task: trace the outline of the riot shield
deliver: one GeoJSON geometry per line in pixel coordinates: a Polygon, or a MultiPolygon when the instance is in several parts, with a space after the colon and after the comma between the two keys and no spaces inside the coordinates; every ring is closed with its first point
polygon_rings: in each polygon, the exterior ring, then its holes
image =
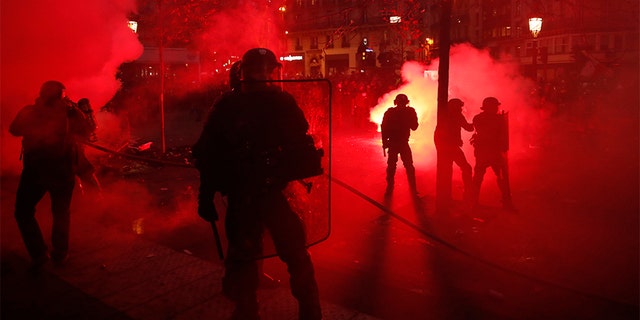
{"type": "MultiPolygon", "coordinates": [[[[331,83],[325,79],[318,79],[314,80],[283,80],[281,84],[283,89],[293,95],[309,123],[309,134],[313,137],[316,148],[324,150],[321,162],[324,173],[320,175],[302,180],[290,182],[285,192],[292,208],[300,217],[304,224],[307,237],[307,245],[311,246],[326,240],[330,234],[330,200],[331,116],[331,102],[332,92],[331,83]]],[[[276,252],[269,240],[265,240],[265,255],[271,255],[276,252]]]]}

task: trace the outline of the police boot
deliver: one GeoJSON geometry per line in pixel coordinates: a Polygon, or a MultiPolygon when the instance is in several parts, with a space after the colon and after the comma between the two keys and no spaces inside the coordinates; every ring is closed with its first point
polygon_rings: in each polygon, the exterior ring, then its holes
{"type": "Polygon", "coordinates": [[[388,182],[385,190],[385,196],[390,196],[393,192],[394,187],[392,183],[390,185],[388,182]]]}
{"type": "Polygon", "coordinates": [[[300,303],[299,306],[299,320],[320,320],[322,319],[322,315],[321,308],[318,302],[314,302],[312,303],[300,303]]]}
{"type": "Polygon", "coordinates": [[[482,179],[477,177],[474,177],[472,181],[471,190],[471,197],[470,195],[471,200],[471,204],[472,208],[476,209],[479,208],[480,203],[479,202],[480,189],[482,184],[482,179]]]}
{"type": "Polygon", "coordinates": [[[259,311],[259,306],[256,295],[251,295],[253,296],[248,296],[241,299],[236,300],[236,305],[230,319],[233,320],[260,320],[259,311]]]}
{"type": "Polygon", "coordinates": [[[513,204],[511,196],[510,187],[507,180],[503,178],[499,179],[498,180],[498,185],[500,190],[502,194],[502,203],[503,209],[510,211],[516,211],[516,210],[513,204]]]}
{"type": "Polygon", "coordinates": [[[463,194],[463,201],[469,204],[473,204],[474,195],[474,191],[471,168],[469,166],[468,170],[463,170],[462,175],[463,185],[464,189],[463,194]]]}
{"type": "Polygon", "coordinates": [[[317,285],[312,288],[307,288],[307,294],[302,297],[298,297],[299,315],[299,320],[322,320],[322,315],[319,296],[317,289],[317,285]]]}
{"type": "Polygon", "coordinates": [[[385,195],[391,195],[393,191],[394,187],[394,182],[395,168],[387,168],[387,172],[386,179],[387,184],[385,192],[385,195]]]}
{"type": "Polygon", "coordinates": [[[411,193],[414,195],[418,195],[416,179],[415,174],[415,169],[413,168],[406,168],[407,178],[411,193]]]}
{"type": "Polygon", "coordinates": [[[510,196],[510,195],[508,196],[504,196],[502,199],[502,205],[503,209],[507,211],[516,212],[517,210],[514,205],[510,196]]]}

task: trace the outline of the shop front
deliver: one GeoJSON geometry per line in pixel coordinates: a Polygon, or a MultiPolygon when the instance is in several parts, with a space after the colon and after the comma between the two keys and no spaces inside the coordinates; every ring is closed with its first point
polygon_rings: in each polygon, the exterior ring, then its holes
{"type": "Polygon", "coordinates": [[[331,76],[345,74],[345,75],[349,73],[349,54],[338,54],[326,55],[325,65],[326,67],[326,75],[331,76]]]}
{"type": "Polygon", "coordinates": [[[293,52],[280,57],[279,59],[283,66],[283,79],[290,79],[301,78],[305,76],[305,54],[300,52],[293,52]]]}

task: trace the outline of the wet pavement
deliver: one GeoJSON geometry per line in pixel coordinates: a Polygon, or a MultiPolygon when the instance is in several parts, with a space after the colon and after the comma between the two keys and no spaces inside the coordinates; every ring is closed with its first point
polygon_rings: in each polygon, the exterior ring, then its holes
{"type": "MultiPolygon", "coordinates": [[[[484,205],[475,211],[456,201],[448,215],[435,213],[435,173],[432,164],[417,164],[419,197],[411,197],[400,165],[394,195],[384,198],[384,164],[375,135],[337,137],[333,149],[333,182],[331,186],[331,237],[310,249],[316,270],[325,319],[638,319],[638,267],[639,245],[637,156],[622,158],[629,151],[613,146],[598,158],[576,162],[571,152],[560,154],[555,150],[526,149],[513,156],[512,183],[517,212],[501,210],[496,187],[489,174],[482,195],[484,205]],[[547,175],[555,170],[571,170],[571,175],[547,175]]],[[[48,264],[38,276],[26,272],[28,260],[12,217],[17,177],[2,178],[2,319],[227,319],[233,307],[220,294],[221,263],[216,254],[210,227],[195,215],[193,192],[198,178],[193,169],[164,167],[129,168],[126,178],[104,172],[105,198],[99,202],[78,193],[74,199],[71,254],[64,267],[56,268],[48,264]]],[[[265,259],[263,271],[283,282],[278,287],[260,289],[262,319],[296,319],[296,305],[288,290],[286,267],[276,258],[265,259]]],[[[48,199],[40,203],[38,216],[46,235],[49,228],[48,199]]],[[[461,182],[454,176],[454,198],[461,196],[461,182]]]]}
{"type": "MultiPolygon", "coordinates": [[[[188,250],[178,251],[148,240],[135,232],[135,223],[132,229],[112,230],[99,221],[89,221],[95,217],[91,212],[74,212],[72,244],[69,258],[62,267],[48,264],[38,272],[28,272],[29,262],[22,247],[8,207],[3,206],[2,225],[2,319],[228,319],[234,307],[221,293],[222,263],[196,257],[188,250]]],[[[297,319],[297,304],[290,294],[286,284],[275,287],[261,289],[259,293],[262,319],[297,319]]],[[[376,319],[365,314],[327,302],[323,302],[323,313],[326,319],[376,319]]],[[[13,179],[3,179],[3,204],[8,204],[16,185],[13,179]]],[[[46,235],[50,222],[42,212],[40,220],[46,235]]],[[[40,206],[45,208],[48,204],[46,198],[40,206]]]]}

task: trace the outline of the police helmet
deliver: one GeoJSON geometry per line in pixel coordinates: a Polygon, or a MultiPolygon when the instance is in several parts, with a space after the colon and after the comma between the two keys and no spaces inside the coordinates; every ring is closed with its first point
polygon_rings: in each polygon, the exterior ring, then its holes
{"type": "Polygon", "coordinates": [[[88,113],[92,112],[92,108],[90,104],[90,102],[88,98],[82,98],[78,100],[77,104],[78,106],[83,112],[88,113]]]}
{"type": "Polygon", "coordinates": [[[448,100],[448,105],[450,109],[458,109],[463,107],[464,106],[464,102],[461,99],[455,98],[448,100]]]}
{"type": "Polygon", "coordinates": [[[399,94],[395,97],[394,102],[394,104],[398,105],[401,104],[405,105],[409,103],[409,99],[408,99],[407,95],[403,94],[399,94]]]}
{"type": "Polygon", "coordinates": [[[58,81],[51,80],[46,82],[40,87],[39,97],[45,101],[49,101],[57,99],[61,99],[66,88],[62,83],[58,81]]]}
{"type": "Polygon", "coordinates": [[[244,75],[245,74],[259,73],[265,71],[270,72],[274,68],[282,66],[278,61],[275,55],[271,50],[264,48],[254,48],[249,50],[243,55],[241,65],[240,67],[244,75]]]}
{"type": "Polygon", "coordinates": [[[502,104],[498,101],[498,99],[494,97],[488,97],[484,99],[481,108],[482,110],[493,109],[497,110],[497,107],[502,104]]]}
{"type": "Polygon", "coordinates": [[[240,70],[241,60],[237,60],[239,61],[234,62],[230,68],[229,73],[229,82],[232,90],[233,89],[237,89],[240,87],[241,75],[240,70]]]}

